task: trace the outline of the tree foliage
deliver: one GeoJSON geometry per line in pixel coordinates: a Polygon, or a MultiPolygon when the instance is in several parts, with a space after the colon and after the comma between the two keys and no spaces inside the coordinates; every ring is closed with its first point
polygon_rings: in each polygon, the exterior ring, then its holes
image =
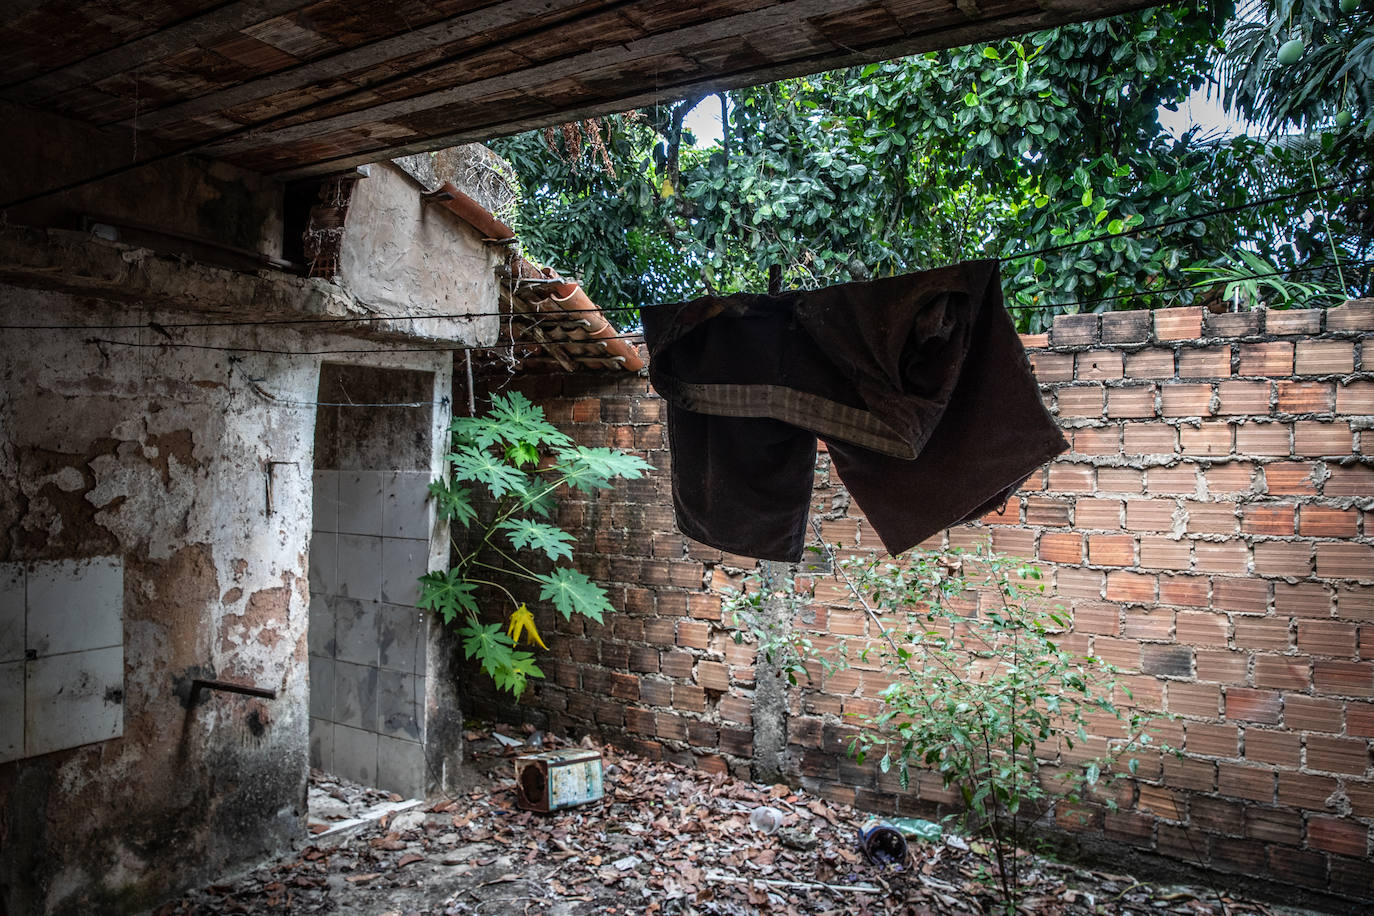
{"type": "Polygon", "coordinates": [[[957,820],[987,836],[998,869],[993,878],[1007,913],[1023,911],[1019,849],[1027,845],[1033,823],[1056,805],[1091,799],[1113,805],[1103,785],[1138,772],[1137,754],[1150,747],[1154,716],[1138,709],[1114,667],[1097,657],[1074,654],[1061,641],[1070,624],[1061,607],[1047,606],[1038,568],[980,547],[973,552],[912,550],[889,562],[861,556],[838,559],[836,547],[826,544],[823,551],[869,623],[869,638],[841,638],[837,645],[822,650],[802,633],[774,622],[795,620],[813,596],[797,590],[795,580],[777,582],[763,569],[746,577],[744,590],[728,593],[723,608],[738,628],[735,639],[756,641],[763,659],[797,683],[822,673],[827,677],[849,668],[877,669],[888,685],[869,698],[878,702],[876,711],[847,714],[855,729],[848,751],[861,763],[871,755],[884,773],[895,769],[902,788],[925,772],[957,792],[963,806],[957,820]],[[785,613],[771,613],[766,605],[780,601],[785,613]]]}
{"type": "Polygon", "coordinates": [[[1002,256],[1008,297],[1021,327],[1038,330],[1054,312],[1190,303],[1199,280],[1188,268],[1225,267],[1243,247],[1280,270],[1329,262],[1325,222],[1301,216],[1311,199],[1207,217],[1212,210],[1342,177],[1330,148],[1244,136],[1221,139],[1196,130],[1176,139],[1159,125],[1159,106],[1175,106],[1212,78],[1232,3],[1187,2],[1023,36],[736,91],[722,97],[725,139],[704,149],[682,141],[682,115],[697,99],[605,120],[592,126],[610,156],[600,158],[593,143],[553,143],[536,133],[499,141],[495,149],[511,161],[524,186],[522,235],[535,253],[580,276],[602,306],[629,308],[716,291],[762,290],[771,265],[781,265],[785,285],[807,287],[937,266],[964,258],[1002,256]],[[1101,241],[1101,235],[1190,216],[1166,229],[1101,241]]]}

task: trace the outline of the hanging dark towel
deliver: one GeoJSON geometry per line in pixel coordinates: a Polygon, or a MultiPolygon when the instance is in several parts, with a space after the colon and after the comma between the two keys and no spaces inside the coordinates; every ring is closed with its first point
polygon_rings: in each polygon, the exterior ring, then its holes
{"type": "Polygon", "coordinates": [[[1004,309],[996,260],[983,260],[904,276],[772,296],[742,294],[653,307],[642,312],[652,385],[667,403],[674,503],[679,529],[691,538],[732,553],[794,563],[802,556],[815,467],[817,435],[826,443],[834,469],[890,553],[898,554],[948,526],[982,515],[1002,504],[1033,471],[1068,446],[1041,401],[1022,346],[1004,309]]]}

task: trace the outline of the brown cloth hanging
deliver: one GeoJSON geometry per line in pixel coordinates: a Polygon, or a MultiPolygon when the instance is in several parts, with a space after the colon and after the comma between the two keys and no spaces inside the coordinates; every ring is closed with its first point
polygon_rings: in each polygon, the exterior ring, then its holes
{"type": "Polygon", "coordinates": [[[897,277],[772,296],[745,294],[657,306],[642,312],[652,385],[667,403],[673,494],[678,527],[691,538],[732,553],[794,563],[802,558],[819,435],[826,444],[837,474],[891,554],[898,554],[950,525],[975,518],[1001,505],[1032,472],[1068,446],[1042,404],[1022,346],[1003,305],[997,261],[983,260],[897,277]]]}

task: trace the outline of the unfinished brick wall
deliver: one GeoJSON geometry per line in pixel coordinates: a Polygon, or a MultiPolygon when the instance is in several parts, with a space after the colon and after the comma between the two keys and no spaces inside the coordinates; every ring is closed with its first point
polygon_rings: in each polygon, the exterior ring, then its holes
{"type": "MultiPolygon", "coordinates": [[[[1374,300],[1333,309],[1211,315],[1196,309],[1060,317],[1049,334],[1025,338],[1044,396],[1073,447],[1031,478],[1004,511],[934,539],[955,547],[989,536],[995,549],[1036,559],[1074,621],[1068,644],[1120,666],[1140,705],[1174,713],[1160,735],[1185,753],[1146,761],[1115,812],[1091,806],[1059,811],[1059,826],[1090,841],[1124,844],[1197,865],[1361,899],[1374,898],[1372,741],[1374,733],[1374,358],[1364,352],[1374,331],[1374,300]]],[[[785,715],[759,706],[753,650],[734,643],[721,619],[718,587],[751,562],[687,541],[673,526],[661,403],[641,378],[562,377],[527,378],[517,383],[579,441],[636,450],[661,470],[594,500],[566,502],[562,521],[586,533],[578,558],[580,569],[610,585],[620,612],[601,626],[557,623],[548,680],[529,693],[518,715],[570,731],[595,730],[642,753],[749,775],[756,762],[754,715],[785,715]]],[[[934,778],[920,778],[903,794],[894,779],[845,758],[843,714],[873,709],[881,673],[857,668],[788,693],[782,771],[832,797],[878,811],[928,812],[953,801],[934,778]]],[[[864,549],[878,544],[857,510],[849,507],[822,451],[812,505],[829,539],[864,549]]],[[[820,640],[874,635],[836,583],[819,581],[813,610],[800,622],[820,640]]]]}

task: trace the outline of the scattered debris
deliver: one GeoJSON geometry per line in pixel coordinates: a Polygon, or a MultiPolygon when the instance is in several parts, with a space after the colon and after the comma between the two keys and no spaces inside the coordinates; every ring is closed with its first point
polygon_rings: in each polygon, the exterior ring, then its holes
{"type": "Polygon", "coordinates": [[[767,835],[777,833],[782,824],[783,818],[782,812],[772,806],[759,806],[752,811],[750,818],[750,824],[752,828],[767,835]]]}
{"type": "Polygon", "coordinates": [[[932,843],[938,842],[942,839],[944,832],[940,824],[923,819],[907,817],[891,818],[888,823],[900,831],[905,838],[932,843]]]}
{"type": "MultiPolygon", "coordinates": [[[[513,760],[521,751],[474,729],[468,739],[475,786],[462,796],[433,800],[423,808],[371,821],[330,847],[314,841],[293,858],[268,863],[235,881],[214,884],[156,909],[155,916],[216,916],[220,914],[388,914],[419,916],[646,914],[784,914],[983,914],[998,911],[995,893],[984,879],[991,865],[978,844],[927,843],[909,847],[902,872],[869,864],[853,841],[868,815],[785,786],[763,786],[604,749],[604,800],[547,815],[517,809],[513,760]],[[781,818],[775,834],[749,829],[754,811],[771,807],[781,818]]],[[[1197,889],[1153,887],[1123,876],[1093,871],[1027,856],[1024,911],[1040,916],[1266,914],[1273,912],[1256,903],[1197,889]]],[[[319,789],[344,805],[343,814],[354,820],[358,788],[320,778],[319,789]]],[[[568,746],[551,735],[543,735],[546,747],[568,746]]]]}
{"type": "Polygon", "coordinates": [[[889,823],[874,820],[867,823],[859,830],[859,845],[868,861],[873,864],[884,868],[901,869],[906,865],[908,857],[908,846],[901,832],[889,823]]]}
{"type": "Polygon", "coordinates": [[[600,752],[587,749],[562,750],[553,750],[517,757],[514,762],[517,792],[516,800],[519,807],[529,810],[548,812],[586,804],[603,798],[603,762],[600,752]]]}
{"type": "Polygon", "coordinates": [[[403,799],[400,795],[357,784],[333,775],[312,769],[309,783],[307,828],[311,835],[322,841],[326,839],[333,840],[371,823],[392,817],[399,819],[415,816],[405,813],[423,806],[420,799],[403,799]]]}

